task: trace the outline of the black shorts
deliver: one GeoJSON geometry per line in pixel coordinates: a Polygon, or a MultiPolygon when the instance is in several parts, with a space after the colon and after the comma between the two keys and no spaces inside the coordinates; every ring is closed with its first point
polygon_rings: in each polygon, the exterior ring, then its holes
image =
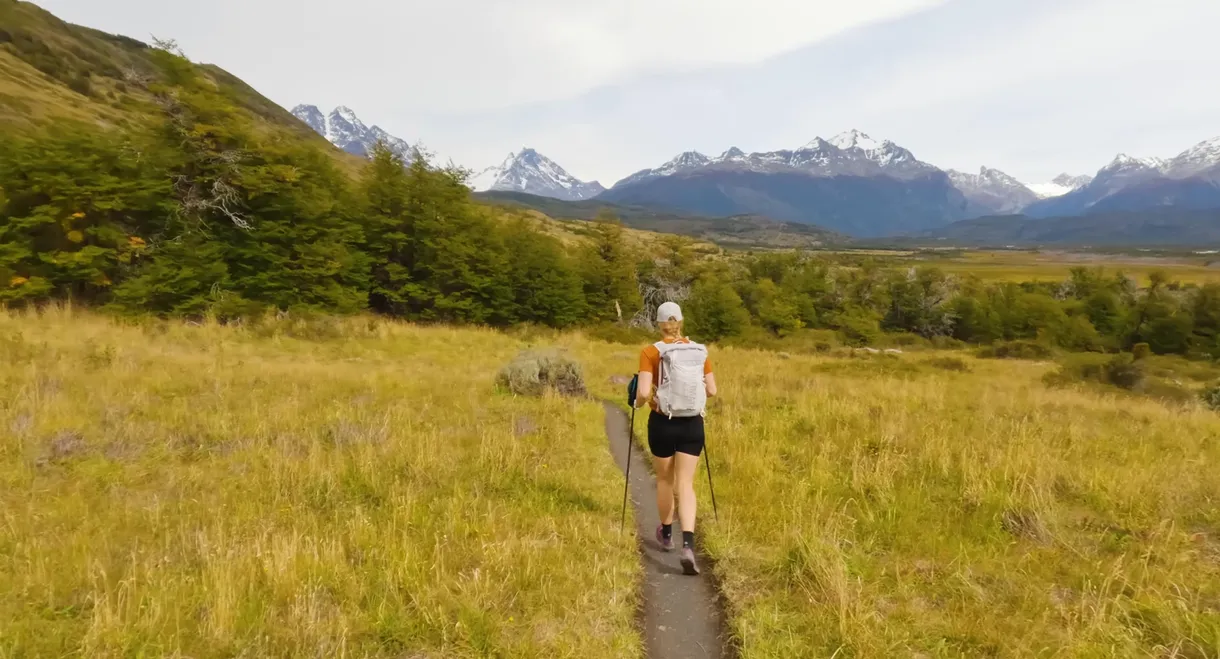
{"type": "Polygon", "coordinates": [[[653,411],[648,418],[648,440],[650,449],[653,455],[659,458],[671,458],[677,452],[697,456],[701,455],[705,440],[704,420],[702,416],[671,418],[653,411]]]}

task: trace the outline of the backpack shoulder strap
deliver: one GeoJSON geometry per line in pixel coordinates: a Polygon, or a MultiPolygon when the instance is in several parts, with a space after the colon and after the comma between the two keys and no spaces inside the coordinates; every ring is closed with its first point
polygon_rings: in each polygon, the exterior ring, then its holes
{"type": "Polygon", "coordinates": [[[654,344],[658,351],[658,375],[657,380],[654,384],[655,387],[659,387],[663,380],[664,376],[665,356],[673,344],[666,343],[663,339],[654,344]]]}

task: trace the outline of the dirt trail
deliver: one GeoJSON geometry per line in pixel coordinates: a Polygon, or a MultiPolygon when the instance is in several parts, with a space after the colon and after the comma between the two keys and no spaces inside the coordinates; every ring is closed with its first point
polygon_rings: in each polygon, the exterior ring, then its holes
{"type": "MultiPolygon", "coordinates": [[[[677,549],[668,553],[661,550],[655,539],[655,528],[659,523],[654,482],[648,456],[632,446],[629,494],[633,507],[644,570],[643,599],[640,618],[645,640],[646,656],[653,658],[689,658],[694,659],[731,657],[723,615],[716,590],[710,578],[710,567],[704,557],[699,556],[702,575],[685,576],[679,564],[677,549]]],[[[629,421],[627,413],[612,404],[606,403],[605,425],[611,451],[621,470],[626,468],[629,421]]],[[[704,523],[704,502],[700,501],[700,524],[704,523]]],[[[676,544],[680,546],[680,535],[675,525],[676,544]]]]}

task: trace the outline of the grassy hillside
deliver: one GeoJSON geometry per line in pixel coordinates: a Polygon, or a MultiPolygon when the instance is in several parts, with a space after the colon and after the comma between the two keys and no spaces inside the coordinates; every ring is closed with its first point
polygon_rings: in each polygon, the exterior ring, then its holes
{"type": "MultiPolygon", "coordinates": [[[[723,348],[712,351],[723,396],[709,410],[707,423],[720,521],[712,521],[705,472],[695,480],[702,499],[701,530],[732,608],[732,625],[748,657],[983,657],[1215,656],[1220,645],[1220,486],[1212,468],[1220,459],[1220,416],[1195,402],[1172,403],[1084,386],[1050,387],[1042,379],[1056,368],[1050,363],[990,361],[943,353],[855,358],[787,356],[723,348]]],[[[586,353],[593,382],[634,369],[633,358],[592,347],[586,353]]]]}
{"type": "Polygon", "coordinates": [[[488,331],[417,328],[362,319],[305,325],[286,322],[245,329],[158,323],[123,325],[86,314],[53,311],[42,315],[0,314],[0,388],[0,593],[0,657],[258,656],[449,657],[634,657],[642,651],[632,628],[637,564],[633,537],[617,532],[622,480],[606,449],[598,403],[567,399],[525,400],[495,393],[492,378],[525,344],[488,331]]]}
{"type": "Polygon", "coordinates": [[[651,208],[621,205],[594,200],[570,202],[516,192],[487,192],[474,194],[476,199],[498,207],[531,209],[558,219],[593,220],[603,213],[608,212],[619,218],[624,224],[637,230],[684,235],[727,246],[787,248],[814,248],[826,245],[847,242],[846,237],[815,225],[776,221],[762,216],[710,217],[672,213],[651,208]]]}
{"type": "MultiPolygon", "coordinates": [[[[20,130],[22,126],[37,125],[60,119],[85,120],[103,128],[134,128],[152,121],[156,113],[151,97],[143,91],[140,82],[154,76],[157,68],[149,55],[151,46],[141,41],[67,23],[33,4],[17,0],[0,0],[0,130],[20,130]]],[[[213,65],[196,65],[197,70],[213,83],[216,93],[243,110],[262,129],[277,132],[330,153],[351,173],[361,160],[335,148],[286,111],[232,75],[213,65]]]]}

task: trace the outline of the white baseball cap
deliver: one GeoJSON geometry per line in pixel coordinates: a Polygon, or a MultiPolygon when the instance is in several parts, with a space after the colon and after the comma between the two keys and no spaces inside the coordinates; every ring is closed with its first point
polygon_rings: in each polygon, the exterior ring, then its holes
{"type": "Polygon", "coordinates": [[[672,317],[678,321],[682,321],[683,317],[681,309],[679,305],[673,302],[665,302],[658,308],[657,317],[657,322],[668,322],[672,317]]]}

